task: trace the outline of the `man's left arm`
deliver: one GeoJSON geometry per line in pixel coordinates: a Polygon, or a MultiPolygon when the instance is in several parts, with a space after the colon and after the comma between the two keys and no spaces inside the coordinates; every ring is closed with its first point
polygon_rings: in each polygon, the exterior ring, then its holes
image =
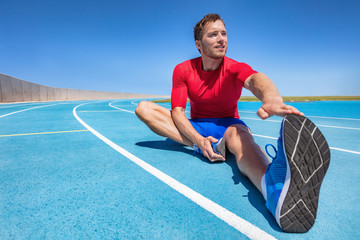
{"type": "Polygon", "coordinates": [[[284,104],[283,100],[278,91],[274,83],[263,73],[254,73],[246,79],[244,83],[244,87],[252,92],[258,99],[262,101],[262,106],[258,109],[257,115],[262,119],[266,119],[274,115],[280,116],[284,117],[285,115],[290,114],[305,115],[294,107],[284,104]]]}

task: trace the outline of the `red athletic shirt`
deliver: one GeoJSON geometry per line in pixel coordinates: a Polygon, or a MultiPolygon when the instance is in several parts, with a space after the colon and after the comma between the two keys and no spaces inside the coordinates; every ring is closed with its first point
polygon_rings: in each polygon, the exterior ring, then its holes
{"type": "Polygon", "coordinates": [[[225,57],[218,69],[206,72],[202,70],[201,57],[189,60],[188,60],[176,66],[173,73],[173,84],[171,97],[172,109],[176,107],[181,107],[186,108],[187,97],[190,99],[191,113],[191,118],[227,118],[225,117],[239,118],[237,102],[240,97],[245,80],[251,75],[258,72],[253,70],[250,66],[245,63],[240,63],[229,58],[225,57]]]}

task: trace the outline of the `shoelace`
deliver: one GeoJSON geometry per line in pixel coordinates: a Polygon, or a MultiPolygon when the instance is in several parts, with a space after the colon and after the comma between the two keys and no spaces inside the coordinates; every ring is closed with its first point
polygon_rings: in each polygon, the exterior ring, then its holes
{"type": "Polygon", "coordinates": [[[193,156],[197,155],[196,154],[196,153],[200,153],[201,151],[194,143],[193,145],[193,150],[194,148],[193,156]]]}
{"type": "Polygon", "coordinates": [[[265,150],[268,156],[272,158],[274,160],[275,159],[277,155],[277,151],[275,147],[273,146],[275,145],[270,144],[266,144],[265,146],[265,150]],[[275,156],[273,156],[269,153],[268,148],[270,145],[273,149],[275,153],[275,156]]]}
{"type": "MultiPolygon", "coordinates": [[[[275,145],[270,144],[266,144],[265,146],[265,150],[268,156],[272,158],[273,159],[275,159],[277,154],[277,151],[275,147],[273,146],[275,145]],[[273,149],[275,153],[275,156],[273,156],[269,153],[268,148],[270,145],[273,149]]],[[[193,148],[194,150],[193,155],[195,156],[196,153],[200,153],[201,155],[201,151],[194,143],[193,148]]]]}

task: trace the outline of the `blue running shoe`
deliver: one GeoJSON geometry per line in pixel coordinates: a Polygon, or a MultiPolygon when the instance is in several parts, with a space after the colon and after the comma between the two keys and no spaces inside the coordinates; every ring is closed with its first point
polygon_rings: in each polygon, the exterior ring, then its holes
{"type": "Polygon", "coordinates": [[[263,185],[263,193],[267,202],[266,206],[273,215],[283,231],[301,233],[306,232],[314,225],[317,212],[320,187],[330,162],[330,152],[329,147],[325,138],[318,128],[310,120],[305,117],[296,115],[287,115],[283,120],[280,132],[280,136],[277,143],[278,149],[272,162],[268,167],[262,183],[263,185]]]}
{"type": "MultiPolygon", "coordinates": [[[[215,153],[222,155],[225,159],[226,154],[226,150],[225,139],[224,141],[222,137],[221,139],[217,140],[219,141],[215,143],[212,143],[212,147],[215,153]]],[[[194,154],[197,153],[199,153],[203,155],[202,151],[195,145],[193,145],[193,149],[195,150],[194,154]]]]}

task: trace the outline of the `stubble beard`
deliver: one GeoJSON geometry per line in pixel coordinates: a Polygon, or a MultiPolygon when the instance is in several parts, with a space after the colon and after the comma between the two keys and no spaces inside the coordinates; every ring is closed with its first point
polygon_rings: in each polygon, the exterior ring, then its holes
{"type": "Polygon", "coordinates": [[[208,49],[203,53],[207,56],[213,59],[222,59],[226,54],[227,50],[227,46],[226,46],[224,51],[223,52],[219,52],[215,49],[208,49]]]}

